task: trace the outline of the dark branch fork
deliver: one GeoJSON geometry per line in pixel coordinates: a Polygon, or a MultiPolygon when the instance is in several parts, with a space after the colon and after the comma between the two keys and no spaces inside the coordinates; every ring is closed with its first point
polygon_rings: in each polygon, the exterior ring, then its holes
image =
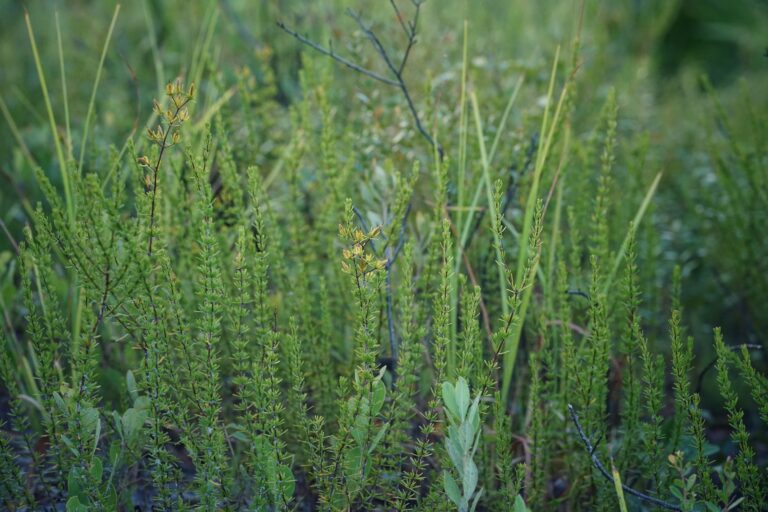
{"type": "MultiPolygon", "coordinates": [[[[589,440],[580,424],[578,416],[573,406],[568,403],[568,409],[572,420],[584,445],[588,452],[595,468],[610,482],[615,483],[614,479],[610,472],[604,466],[595,453],[595,448],[589,440]]],[[[621,484],[622,489],[627,493],[632,495],[642,500],[668,510],[677,511],[682,511],[681,507],[638,491],[624,484],[621,484]]]]}

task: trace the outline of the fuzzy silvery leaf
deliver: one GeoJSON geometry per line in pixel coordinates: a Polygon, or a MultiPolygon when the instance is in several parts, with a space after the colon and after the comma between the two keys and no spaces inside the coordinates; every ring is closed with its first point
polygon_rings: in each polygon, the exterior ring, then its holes
{"type": "Polygon", "coordinates": [[[472,403],[467,416],[467,420],[472,426],[472,430],[476,432],[480,428],[480,423],[479,404],[480,396],[478,395],[472,403]]]}
{"type": "Polygon", "coordinates": [[[456,422],[460,421],[460,415],[456,399],[454,387],[450,382],[443,382],[442,389],[443,400],[448,418],[450,422],[456,422]]]}
{"type": "Polygon", "coordinates": [[[444,471],[443,474],[444,489],[449,499],[458,507],[460,507],[462,503],[462,496],[458,486],[454,478],[448,471],[444,471]]]}
{"type": "Polygon", "coordinates": [[[464,453],[455,437],[447,437],[446,440],[446,446],[448,454],[455,468],[460,472],[463,470],[463,457],[464,453]]]}
{"type": "Polygon", "coordinates": [[[463,377],[459,377],[458,381],[455,387],[455,397],[459,420],[464,422],[466,415],[470,400],[469,388],[467,382],[463,377]]]}
{"type": "Polygon", "coordinates": [[[468,498],[473,494],[477,486],[478,478],[478,468],[472,459],[467,458],[464,463],[464,467],[462,481],[464,496],[468,498]]]}

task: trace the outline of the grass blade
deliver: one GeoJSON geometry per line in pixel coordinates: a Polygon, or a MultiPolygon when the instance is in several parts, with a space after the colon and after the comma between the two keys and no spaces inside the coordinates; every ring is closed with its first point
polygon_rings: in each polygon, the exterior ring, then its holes
{"type": "Polygon", "coordinates": [[[32,50],[35,64],[45,104],[51,131],[54,141],[55,149],[61,173],[64,188],[67,217],[70,224],[74,224],[74,218],[75,208],[73,202],[72,192],[69,173],[58,132],[57,125],[51,102],[46,80],[36,42],[31,22],[28,11],[25,10],[25,21],[32,50]]]}
{"type": "Polygon", "coordinates": [[[78,169],[78,174],[82,172],[87,141],[90,129],[90,125],[93,114],[95,100],[106,55],[114,28],[120,11],[120,4],[117,4],[107,33],[103,47],[93,86],[86,117],[82,138],[79,157],[78,169]]]}
{"type": "Polygon", "coordinates": [[[615,257],[613,266],[610,273],[607,277],[604,289],[605,296],[610,296],[608,293],[611,288],[613,279],[618,271],[627,249],[632,231],[637,229],[641,222],[647,208],[656,191],[663,173],[659,172],[654,179],[651,185],[646,193],[640,206],[637,211],[632,223],[632,227],[625,237],[619,250],[615,257]]]}

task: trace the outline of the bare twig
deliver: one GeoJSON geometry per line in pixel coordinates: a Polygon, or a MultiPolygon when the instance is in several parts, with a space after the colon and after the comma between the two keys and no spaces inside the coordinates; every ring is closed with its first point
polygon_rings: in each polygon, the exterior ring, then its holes
{"type": "Polygon", "coordinates": [[[584,291],[576,289],[567,289],[569,290],[565,290],[565,294],[570,295],[579,296],[584,298],[589,301],[591,300],[591,299],[588,293],[584,291]]]}
{"type": "Polygon", "coordinates": [[[290,29],[283,22],[278,22],[277,26],[295,38],[302,43],[346,66],[353,70],[385,84],[399,87],[400,84],[397,81],[389,79],[354,63],[340,56],[331,49],[327,49],[315,43],[304,36],[290,29]]]}
{"type": "MultiPolygon", "coordinates": [[[[586,448],[596,469],[610,482],[614,483],[614,479],[610,472],[603,465],[595,453],[595,449],[584,432],[574,408],[571,404],[568,404],[568,409],[572,420],[578,432],[580,437],[586,448]]],[[[683,511],[680,507],[676,505],[643,493],[632,488],[624,484],[621,484],[622,489],[627,493],[632,495],[642,500],[668,510],[679,511],[683,511]]]]}
{"type": "Polygon", "coordinates": [[[417,40],[417,27],[420,9],[424,0],[412,0],[415,10],[413,20],[406,22],[402,16],[394,1],[390,0],[399,21],[407,37],[406,48],[398,66],[394,63],[389,53],[373,30],[363,22],[361,16],[350,9],[346,12],[356,23],[384,62],[394,79],[388,78],[365,68],[337,54],[332,47],[325,48],[286,26],[283,22],[278,22],[277,26],[292,36],[300,42],[327,56],[351,69],[380,82],[400,89],[405,99],[414,121],[417,130],[437,152],[441,161],[444,156],[443,148],[436,142],[423,125],[409,90],[403,78],[403,72],[407,64],[411,51],[417,40]]]}

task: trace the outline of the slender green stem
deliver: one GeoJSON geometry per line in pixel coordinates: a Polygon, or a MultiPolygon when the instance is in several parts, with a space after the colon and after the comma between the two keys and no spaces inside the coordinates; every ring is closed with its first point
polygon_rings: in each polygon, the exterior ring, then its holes
{"type": "Polygon", "coordinates": [[[55,19],[57,38],[58,52],[60,69],[65,121],[67,152],[68,161],[73,159],[72,146],[71,126],[70,121],[68,97],[63,47],[61,35],[59,14],[57,10],[55,13],[55,19]]]}
{"type": "MultiPolygon", "coordinates": [[[[481,119],[476,95],[473,91],[470,96],[474,114],[481,159],[481,163],[489,211],[491,218],[496,218],[496,207],[493,195],[493,188],[490,175],[489,160],[486,150],[481,119]]],[[[503,316],[507,318],[509,308],[508,303],[506,278],[501,251],[501,241],[498,233],[494,230],[495,249],[499,276],[500,296],[503,316]]]]}

